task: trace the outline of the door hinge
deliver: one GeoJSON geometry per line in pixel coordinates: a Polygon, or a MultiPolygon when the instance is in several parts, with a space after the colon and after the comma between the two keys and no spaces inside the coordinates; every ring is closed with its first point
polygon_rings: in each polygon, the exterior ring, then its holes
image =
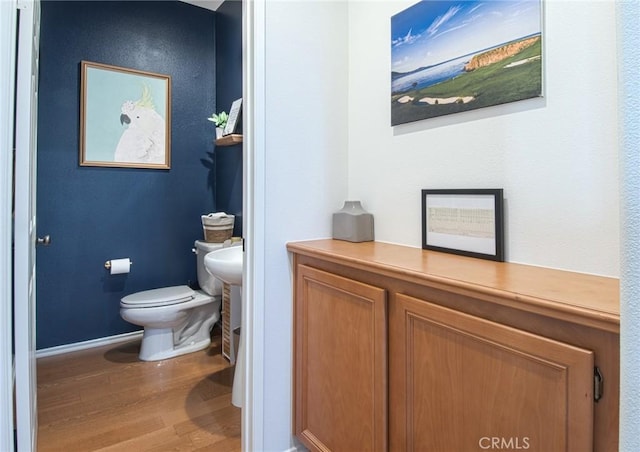
{"type": "Polygon", "coordinates": [[[601,371],[596,365],[594,368],[594,401],[597,402],[602,398],[603,394],[603,377],[601,371]]]}

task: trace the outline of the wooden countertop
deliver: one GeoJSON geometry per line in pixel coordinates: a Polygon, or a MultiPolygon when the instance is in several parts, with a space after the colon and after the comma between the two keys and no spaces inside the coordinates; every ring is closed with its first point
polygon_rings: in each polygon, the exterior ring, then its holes
{"type": "Polygon", "coordinates": [[[329,239],[288,243],[287,248],[291,253],[320,258],[333,262],[419,284],[429,284],[458,293],[463,293],[522,310],[578,323],[619,334],[620,315],[619,300],[619,279],[520,264],[492,261],[380,242],[364,242],[358,243],[329,239]]]}

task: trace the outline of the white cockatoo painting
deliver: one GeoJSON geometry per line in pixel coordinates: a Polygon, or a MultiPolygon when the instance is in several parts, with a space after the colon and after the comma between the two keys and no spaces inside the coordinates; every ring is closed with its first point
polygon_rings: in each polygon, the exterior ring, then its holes
{"type": "Polygon", "coordinates": [[[120,122],[125,128],[120,138],[115,151],[115,161],[119,162],[142,163],[161,164],[165,163],[166,150],[165,145],[165,119],[156,111],[149,88],[144,85],[141,98],[135,101],[128,100],[123,103],[121,109],[120,122]]]}

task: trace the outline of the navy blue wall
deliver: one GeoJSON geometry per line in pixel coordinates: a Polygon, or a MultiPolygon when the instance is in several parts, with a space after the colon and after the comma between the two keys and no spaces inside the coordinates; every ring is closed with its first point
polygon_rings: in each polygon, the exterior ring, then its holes
{"type": "MultiPolygon", "coordinates": [[[[223,62],[217,66],[216,75],[216,97],[219,110],[229,111],[233,101],[242,97],[242,1],[226,1],[217,9],[216,36],[216,49],[218,61],[223,62]]],[[[215,197],[217,209],[235,215],[234,236],[242,236],[242,144],[226,147],[216,147],[214,152],[216,187],[215,197]]],[[[242,126],[241,121],[236,132],[242,134],[242,126]]]]}
{"type": "Polygon", "coordinates": [[[38,129],[38,233],[52,235],[52,245],[37,250],[37,349],[103,337],[141,329],[123,321],[119,314],[119,300],[124,295],[142,290],[196,281],[195,257],[192,253],[193,241],[202,237],[201,215],[215,210],[216,173],[225,173],[223,165],[207,165],[214,150],[214,126],[206,119],[216,108],[216,65],[223,66],[224,62],[215,58],[216,13],[179,2],[167,1],[149,2],[43,1],[42,10],[38,129]],[[83,167],[78,165],[80,60],[84,60],[172,75],[171,170],[83,167]],[[129,274],[111,276],[103,267],[105,260],[129,256],[134,263],[129,274]]]}

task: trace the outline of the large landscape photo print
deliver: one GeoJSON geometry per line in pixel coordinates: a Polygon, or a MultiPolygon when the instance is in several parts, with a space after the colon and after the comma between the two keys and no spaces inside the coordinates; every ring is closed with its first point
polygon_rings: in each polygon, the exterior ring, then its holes
{"type": "Polygon", "coordinates": [[[542,0],[522,0],[452,1],[424,0],[419,3],[391,17],[391,124],[394,125],[542,96],[542,0]]]}

